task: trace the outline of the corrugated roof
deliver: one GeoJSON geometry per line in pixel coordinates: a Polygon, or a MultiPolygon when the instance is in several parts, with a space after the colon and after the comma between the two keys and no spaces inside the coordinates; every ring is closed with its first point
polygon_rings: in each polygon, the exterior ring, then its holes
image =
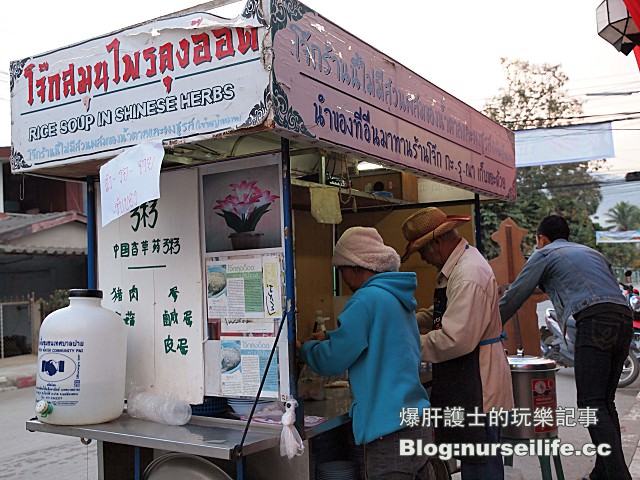
{"type": "Polygon", "coordinates": [[[68,211],[66,212],[60,212],[37,214],[5,213],[0,213],[0,244],[13,240],[15,240],[34,233],[50,229],[69,222],[76,221],[86,224],[86,216],[77,212],[68,211]]]}
{"type": "Polygon", "coordinates": [[[87,255],[87,249],[85,248],[62,247],[54,246],[50,247],[46,246],[14,245],[0,245],[0,254],[15,254],[38,255],[87,255]]]}

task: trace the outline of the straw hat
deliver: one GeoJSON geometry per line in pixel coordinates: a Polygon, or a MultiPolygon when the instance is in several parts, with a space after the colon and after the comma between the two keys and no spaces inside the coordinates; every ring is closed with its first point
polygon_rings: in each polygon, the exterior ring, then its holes
{"type": "Polygon", "coordinates": [[[427,207],[413,214],[404,221],[402,225],[402,231],[405,239],[409,242],[402,257],[402,262],[406,261],[411,254],[422,249],[427,243],[444,234],[471,220],[471,216],[461,215],[451,215],[447,216],[443,211],[436,207],[427,207]]]}

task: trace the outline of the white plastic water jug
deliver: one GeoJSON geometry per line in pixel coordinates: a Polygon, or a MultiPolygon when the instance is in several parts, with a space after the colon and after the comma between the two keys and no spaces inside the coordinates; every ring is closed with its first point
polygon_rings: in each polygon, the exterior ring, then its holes
{"type": "Polygon", "coordinates": [[[47,316],[41,326],[39,339],[36,390],[36,412],[40,420],[46,423],[61,425],[80,425],[107,422],[120,416],[123,411],[126,373],[127,329],[122,320],[116,313],[101,306],[102,291],[76,289],[69,292],[70,305],[53,312],[47,316]]]}

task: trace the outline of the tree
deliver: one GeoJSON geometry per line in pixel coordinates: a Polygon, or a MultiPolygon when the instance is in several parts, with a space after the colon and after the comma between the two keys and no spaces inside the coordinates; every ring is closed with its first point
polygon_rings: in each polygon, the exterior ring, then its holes
{"type": "Polygon", "coordinates": [[[620,231],[635,230],[640,228],[640,208],[635,205],[634,205],[624,201],[618,203],[606,213],[606,218],[615,224],[615,229],[620,231]]]}
{"type": "Polygon", "coordinates": [[[507,86],[501,89],[500,94],[489,100],[485,107],[485,114],[510,130],[521,130],[529,128],[545,128],[570,124],[571,117],[582,114],[582,105],[579,100],[569,98],[564,88],[569,78],[560,70],[561,66],[548,64],[536,65],[526,61],[501,58],[501,63],[506,71],[507,86]]]}
{"type": "MultiPolygon", "coordinates": [[[[517,175],[518,198],[516,202],[504,202],[486,203],[481,210],[483,226],[483,246],[486,254],[490,259],[499,253],[497,245],[490,240],[490,236],[505,218],[510,217],[521,227],[531,232],[524,241],[524,251],[531,251],[535,243],[535,229],[540,219],[549,214],[556,213],[564,216],[570,224],[572,232],[572,240],[595,247],[595,231],[589,216],[595,212],[601,199],[599,187],[589,173],[603,166],[601,161],[518,168],[517,175]]],[[[565,125],[582,112],[581,102],[568,96],[565,88],[568,78],[562,71],[560,65],[536,65],[526,61],[501,58],[501,62],[506,71],[507,86],[487,102],[484,109],[486,115],[511,130],[520,130],[530,128],[546,128],[565,125]]]]}
{"type": "MultiPolygon", "coordinates": [[[[636,243],[620,243],[618,244],[602,244],[598,245],[598,249],[607,256],[613,265],[637,269],[640,265],[640,257],[637,252],[640,251],[640,244],[636,243]]],[[[635,230],[640,228],[640,208],[623,200],[607,211],[606,216],[610,221],[614,223],[614,229],[620,231],[635,230]]]]}

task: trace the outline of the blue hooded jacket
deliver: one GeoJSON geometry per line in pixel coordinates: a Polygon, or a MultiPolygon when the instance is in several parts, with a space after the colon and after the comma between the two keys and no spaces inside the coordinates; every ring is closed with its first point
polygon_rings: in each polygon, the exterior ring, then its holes
{"type": "Polygon", "coordinates": [[[371,277],[351,297],[338,319],[338,329],[327,333],[327,340],[305,342],[301,350],[302,359],[315,371],[322,375],[336,375],[348,370],[354,400],[350,410],[355,441],[359,445],[404,428],[401,424],[402,408],[418,408],[421,416],[422,409],[430,406],[427,394],[419,379],[419,366],[421,359],[421,347],[415,314],[416,304],[414,293],[418,283],[414,272],[384,272],[371,277]]]}

